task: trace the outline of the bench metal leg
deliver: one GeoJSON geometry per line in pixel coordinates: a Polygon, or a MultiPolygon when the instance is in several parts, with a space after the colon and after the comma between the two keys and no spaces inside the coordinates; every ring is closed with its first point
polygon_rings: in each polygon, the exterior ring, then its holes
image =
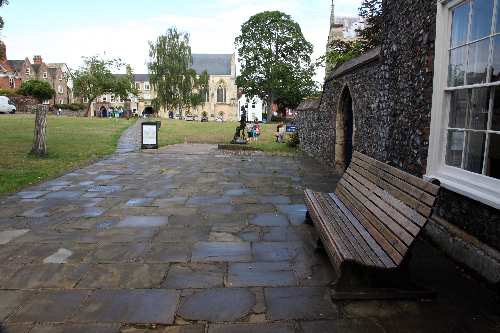
{"type": "Polygon", "coordinates": [[[309,211],[307,211],[306,214],[305,218],[305,222],[303,222],[307,225],[313,225],[313,221],[312,219],[309,211]]]}
{"type": "Polygon", "coordinates": [[[408,273],[404,268],[389,272],[385,271],[368,270],[352,264],[346,264],[341,267],[339,277],[332,286],[332,299],[336,301],[351,300],[433,300],[438,295],[435,291],[418,287],[410,282],[408,273]]]}

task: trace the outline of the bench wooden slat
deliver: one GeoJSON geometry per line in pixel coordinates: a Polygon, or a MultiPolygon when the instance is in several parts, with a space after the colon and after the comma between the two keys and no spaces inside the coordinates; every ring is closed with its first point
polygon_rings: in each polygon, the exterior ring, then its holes
{"type": "Polygon", "coordinates": [[[425,204],[421,202],[404,192],[398,189],[392,185],[381,179],[359,166],[351,163],[350,168],[354,170],[358,173],[362,175],[382,189],[386,191],[392,195],[397,199],[401,201],[418,212],[424,216],[430,216],[431,212],[431,208],[425,204]]]}
{"type": "Polygon", "coordinates": [[[351,243],[354,248],[360,249],[359,253],[363,263],[368,266],[376,266],[385,265],[366,241],[364,237],[360,233],[337,205],[331,196],[327,194],[321,194],[329,203],[329,209],[331,209],[332,213],[336,215],[338,224],[342,228],[344,233],[351,243]]]}
{"type": "Polygon", "coordinates": [[[351,262],[365,266],[383,269],[394,269],[399,268],[413,243],[427,222],[437,195],[439,187],[367,156],[356,152],[349,167],[338,183],[334,193],[322,193],[305,190],[306,203],[313,221],[319,232],[320,237],[337,271],[342,274],[344,263],[351,262]]]}
{"type": "Polygon", "coordinates": [[[440,187],[424,180],[402,171],[396,168],[392,167],[385,163],[381,162],[366,155],[362,154],[358,152],[354,152],[353,155],[355,157],[376,166],[377,167],[386,171],[399,178],[404,180],[404,181],[413,185],[435,196],[437,195],[440,187]]]}
{"type": "Polygon", "coordinates": [[[332,205],[322,193],[313,193],[316,199],[320,206],[326,213],[326,215],[332,217],[334,221],[329,220],[333,223],[329,223],[326,227],[329,231],[339,236],[340,240],[347,249],[353,260],[365,264],[372,265],[375,263],[363,250],[363,248],[348,230],[345,226],[341,218],[338,214],[333,208],[332,205]]]}
{"type": "Polygon", "coordinates": [[[367,230],[371,230],[374,237],[376,237],[377,241],[388,253],[395,263],[399,263],[402,259],[403,255],[407,250],[407,246],[397,237],[382,223],[354,196],[347,190],[340,185],[339,185],[335,193],[339,197],[341,198],[344,203],[348,203],[354,216],[364,225],[367,230]],[[378,231],[379,237],[374,231],[374,229],[378,231]],[[355,210],[352,209],[354,206],[355,210]]]}
{"type": "Polygon", "coordinates": [[[409,184],[385,171],[378,168],[377,167],[357,158],[353,158],[352,162],[358,165],[389,183],[397,188],[429,206],[433,206],[435,200],[434,196],[409,184]]]}
{"type": "MultiPolygon", "coordinates": [[[[373,251],[377,256],[382,263],[388,268],[395,267],[394,262],[388,255],[384,249],[380,246],[369,231],[365,227],[361,222],[357,220],[350,210],[345,206],[339,197],[332,193],[329,193],[330,196],[337,206],[364,239],[367,244],[373,251]]],[[[375,231],[371,225],[369,226],[375,231]]],[[[373,232],[376,234],[378,232],[373,232]]]]}
{"type": "Polygon", "coordinates": [[[391,195],[386,191],[380,188],[375,184],[351,168],[350,168],[345,172],[357,180],[374,193],[380,198],[400,212],[402,214],[419,226],[422,227],[424,226],[427,220],[423,215],[419,214],[416,210],[412,209],[406,205],[402,202],[391,195]]]}
{"type": "Polygon", "coordinates": [[[339,184],[341,184],[350,192],[379,220],[389,229],[408,247],[413,241],[414,237],[393,220],[359,191],[350,184],[349,184],[344,178],[340,180],[339,184]]]}
{"type": "Polygon", "coordinates": [[[354,260],[355,256],[352,254],[341,240],[339,236],[335,233],[330,232],[330,227],[328,226],[331,222],[326,215],[320,208],[322,208],[316,197],[312,191],[306,191],[306,202],[309,201],[310,214],[311,212],[317,217],[313,219],[314,223],[320,228],[320,237],[322,240],[325,247],[335,247],[328,250],[335,252],[339,256],[341,260],[354,260]]]}
{"type": "Polygon", "coordinates": [[[415,237],[420,231],[420,227],[415,224],[392,207],[386,203],[367,188],[363,184],[346,173],[343,178],[348,181],[348,182],[364,195],[390,218],[399,225],[415,237]]]}

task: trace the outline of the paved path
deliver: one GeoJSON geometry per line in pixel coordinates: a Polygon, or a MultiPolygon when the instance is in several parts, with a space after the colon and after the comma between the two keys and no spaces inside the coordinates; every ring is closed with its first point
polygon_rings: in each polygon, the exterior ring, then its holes
{"type": "Polygon", "coordinates": [[[424,242],[418,246],[417,272],[426,279],[426,284],[449,285],[438,302],[430,303],[408,302],[372,302],[332,303],[328,286],[335,276],[325,255],[314,250],[315,238],[314,229],[303,224],[305,210],[302,193],[305,186],[320,190],[332,190],[338,178],[311,161],[300,158],[226,154],[209,145],[180,145],[154,152],[123,152],[85,168],[0,200],[0,332],[60,333],[167,332],[215,333],[232,332],[296,332],[494,332],[498,327],[498,320],[488,302],[489,295],[473,281],[461,278],[455,267],[424,242]]]}
{"type": "Polygon", "coordinates": [[[142,119],[139,119],[123,133],[118,142],[116,152],[119,154],[123,154],[133,152],[139,150],[141,146],[141,137],[140,133],[142,121],[142,119]]]}

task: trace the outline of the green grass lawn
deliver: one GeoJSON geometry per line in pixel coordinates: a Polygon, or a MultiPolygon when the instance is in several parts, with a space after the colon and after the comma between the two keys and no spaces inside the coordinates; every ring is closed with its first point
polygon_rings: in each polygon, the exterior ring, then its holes
{"type": "MultiPolygon", "coordinates": [[[[240,124],[236,122],[227,122],[223,123],[213,122],[190,122],[179,120],[161,119],[162,125],[159,136],[159,145],[163,146],[182,143],[199,143],[222,144],[229,144],[234,135],[236,127],[240,124]]],[[[287,144],[277,143],[275,141],[276,124],[261,124],[261,136],[257,142],[251,142],[250,146],[257,148],[266,152],[277,153],[285,153],[290,154],[296,152],[296,148],[289,147],[287,144]]]]}
{"type": "Polygon", "coordinates": [[[113,119],[95,119],[64,117],[49,117],[47,131],[47,144],[49,155],[45,158],[36,158],[28,154],[32,146],[34,126],[34,116],[18,115],[0,115],[0,194],[14,192],[28,185],[37,183],[43,180],[55,177],[77,167],[85,165],[92,161],[101,158],[114,152],[117,141],[124,129],[133,124],[133,120],[113,119]]]}

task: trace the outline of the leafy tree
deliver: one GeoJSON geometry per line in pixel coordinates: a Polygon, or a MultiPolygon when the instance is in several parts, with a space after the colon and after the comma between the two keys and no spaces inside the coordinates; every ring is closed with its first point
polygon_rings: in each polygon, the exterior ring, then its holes
{"type": "Polygon", "coordinates": [[[189,34],[177,31],[174,27],[168,29],[166,34],[159,36],[155,42],[150,41],[150,59],[148,66],[150,77],[150,81],[156,91],[157,95],[153,102],[156,108],[162,107],[167,111],[176,110],[182,117],[182,110],[197,106],[202,103],[202,94],[208,87],[208,81],[209,77],[207,72],[203,73],[198,79],[196,71],[191,69],[192,61],[191,48],[189,44],[189,34]]]}
{"type": "MultiPolygon", "coordinates": [[[[7,0],[0,0],[0,7],[5,6],[3,5],[8,5],[9,3],[9,1],[7,0]]],[[[3,29],[4,25],[4,21],[2,17],[0,15],[0,32],[3,29]]]]}
{"type": "MultiPolygon", "coordinates": [[[[48,108],[44,107],[37,107],[36,114],[35,123],[34,138],[31,153],[39,157],[47,156],[46,133],[48,108]]],[[[22,84],[18,91],[20,94],[33,97],[39,101],[39,103],[43,103],[43,101],[50,100],[56,93],[47,81],[29,80],[22,83],[22,84]]]]}
{"type": "Polygon", "coordinates": [[[90,111],[91,105],[99,96],[110,93],[120,97],[125,100],[131,95],[138,95],[134,85],[134,77],[131,67],[122,63],[120,59],[106,60],[96,56],[85,57],[83,66],[73,72],[74,90],[76,95],[87,99],[87,109],[86,116],[90,116],[90,111]],[[126,66],[126,75],[113,75],[112,69],[119,70],[126,66]]]}
{"type": "Polygon", "coordinates": [[[363,1],[359,9],[359,16],[364,19],[366,27],[357,31],[359,35],[363,53],[373,48],[382,44],[383,40],[383,24],[382,9],[383,11],[382,2],[384,0],[363,0],[363,1]]]}
{"type": "Polygon", "coordinates": [[[23,82],[18,92],[19,94],[33,97],[38,100],[39,103],[43,103],[43,101],[49,100],[55,95],[55,91],[47,81],[29,80],[23,82]]]}
{"type": "Polygon", "coordinates": [[[334,68],[338,65],[343,63],[360,55],[363,53],[363,47],[362,42],[358,40],[352,41],[337,40],[333,40],[329,45],[328,51],[324,56],[319,59],[319,63],[323,65],[326,62],[327,71],[334,68]]]}
{"type": "Polygon", "coordinates": [[[237,85],[250,97],[257,96],[266,101],[269,111],[273,103],[277,103],[281,107],[296,107],[304,97],[310,94],[315,88],[313,77],[315,70],[311,62],[311,55],[314,47],[305,38],[298,23],[292,20],[291,16],[279,11],[267,11],[255,15],[242,25],[240,36],[236,38],[235,42],[238,52],[241,65],[241,74],[237,79],[237,85]]]}

